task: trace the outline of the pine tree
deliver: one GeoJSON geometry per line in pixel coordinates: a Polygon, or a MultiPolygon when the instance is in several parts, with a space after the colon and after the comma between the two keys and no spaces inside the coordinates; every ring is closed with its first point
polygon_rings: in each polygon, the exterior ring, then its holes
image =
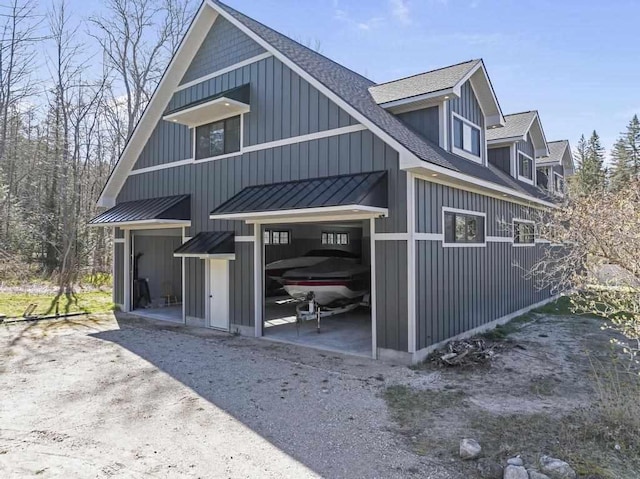
{"type": "Polygon", "coordinates": [[[638,178],[640,174],[640,121],[635,114],[627,127],[625,138],[626,147],[628,155],[628,162],[631,176],[634,178],[638,178]]]}
{"type": "Polygon", "coordinates": [[[576,152],[576,154],[579,165],[574,184],[574,190],[579,194],[588,194],[597,191],[602,191],[606,183],[606,172],[604,168],[604,149],[601,144],[597,132],[594,130],[589,140],[585,140],[584,135],[581,136],[576,152]]]}
{"type": "Polygon", "coordinates": [[[616,192],[625,188],[628,184],[631,178],[630,157],[625,136],[621,137],[616,142],[613,147],[611,154],[612,159],[611,174],[609,178],[609,186],[612,191],[616,192]]]}

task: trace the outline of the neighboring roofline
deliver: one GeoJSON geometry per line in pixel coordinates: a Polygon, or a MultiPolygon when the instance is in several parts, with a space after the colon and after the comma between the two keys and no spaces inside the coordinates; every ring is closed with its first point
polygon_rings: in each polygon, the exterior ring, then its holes
{"type": "MultiPolygon", "coordinates": [[[[319,80],[314,77],[292,60],[236,18],[221,5],[211,0],[204,0],[163,75],[142,116],[131,135],[98,200],[98,206],[113,206],[116,198],[147,141],[179,84],[182,77],[216,19],[220,15],[283,63],[386,143],[397,151],[405,168],[418,167],[460,179],[470,184],[482,185],[489,191],[507,192],[514,197],[524,197],[529,201],[547,206],[549,203],[492,182],[481,180],[475,176],[440,166],[421,159],[406,146],[388,133],[319,80]],[[145,137],[140,137],[143,132],[145,137]]],[[[468,79],[481,68],[498,108],[500,120],[504,121],[501,109],[482,60],[466,75],[468,79]]]]}
{"type": "Polygon", "coordinates": [[[400,78],[373,85],[375,87],[386,85],[406,80],[423,75],[451,68],[469,63],[469,64],[475,62],[481,61],[481,59],[473,59],[464,61],[454,64],[445,66],[431,70],[410,75],[400,78]]]}
{"type": "Polygon", "coordinates": [[[505,115],[505,122],[508,117],[533,113],[533,115],[523,135],[519,135],[507,137],[503,137],[487,140],[487,145],[497,145],[505,143],[510,143],[520,141],[526,141],[527,137],[536,121],[537,121],[544,146],[544,150],[542,153],[538,153],[539,149],[534,146],[535,154],[536,158],[548,156],[549,152],[548,144],[540,118],[538,110],[531,110],[527,111],[519,112],[505,115]]]}

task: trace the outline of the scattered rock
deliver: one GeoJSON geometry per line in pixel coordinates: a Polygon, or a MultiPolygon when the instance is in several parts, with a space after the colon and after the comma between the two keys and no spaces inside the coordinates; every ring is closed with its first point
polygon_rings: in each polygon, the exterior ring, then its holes
{"type": "Polygon", "coordinates": [[[550,479],[549,476],[533,470],[530,470],[528,471],[529,475],[529,479],[550,479]]]}
{"type": "Polygon", "coordinates": [[[458,341],[451,341],[446,345],[444,350],[434,352],[429,359],[441,366],[471,366],[488,363],[496,356],[496,350],[502,346],[497,344],[488,345],[483,338],[477,337],[458,341]]]}
{"type": "Polygon", "coordinates": [[[541,472],[547,475],[551,479],[574,479],[577,477],[575,472],[569,465],[569,464],[559,459],[548,456],[541,456],[540,461],[540,466],[541,472]]]}
{"type": "Polygon", "coordinates": [[[465,460],[474,459],[480,455],[481,451],[481,446],[475,439],[465,438],[460,441],[460,446],[459,453],[461,458],[465,460]]]}
{"type": "Polygon", "coordinates": [[[508,465],[504,470],[504,474],[503,479],[530,479],[526,469],[524,467],[520,466],[508,465]]]}
{"type": "Polygon", "coordinates": [[[523,466],[524,464],[524,462],[522,458],[520,457],[515,457],[508,459],[507,462],[508,465],[519,466],[523,466]]]}
{"type": "Polygon", "coordinates": [[[484,479],[503,479],[503,467],[498,463],[487,458],[481,458],[478,462],[477,467],[480,477],[484,479]]]}

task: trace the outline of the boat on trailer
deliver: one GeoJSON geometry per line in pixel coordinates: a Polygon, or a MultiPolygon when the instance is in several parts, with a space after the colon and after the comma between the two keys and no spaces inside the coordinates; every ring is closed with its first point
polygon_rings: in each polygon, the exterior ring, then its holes
{"type": "Polygon", "coordinates": [[[323,306],[342,305],[359,302],[370,292],[370,266],[354,263],[351,259],[340,258],[329,258],[310,267],[290,270],[283,274],[282,281],[284,288],[291,297],[298,299],[313,297],[317,304],[323,306]]]}

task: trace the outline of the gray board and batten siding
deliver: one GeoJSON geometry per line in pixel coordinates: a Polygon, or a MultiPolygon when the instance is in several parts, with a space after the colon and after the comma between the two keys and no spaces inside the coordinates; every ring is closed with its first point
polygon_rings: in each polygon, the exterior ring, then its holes
{"type": "Polygon", "coordinates": [[[511,149],[508,145],[503,147],[499,147],[493,148],[488,149],[488,157],[489,163],[496,167],[507,174],[511,176],[511,149]]]}
{"type": "Polygon", "coordinates": [[[439,107],[437,106],[401,113],[396,116],[417,133],[437,144],[439,143],[439,107]]]}
{"type": "MultiPolygon", "coordinates": [[[[487,241],[486,247],[443,247],[441,241],[417,240],[416,245],[416,303],[417,349],[424,348],[466,331],[480,326],[551,297],[549,290],[538,290],[531,280],[525,277],[525,271],[541,258],[547,244],[537,243],[532,246],[513,246],[511,242],[497,241],[487,241]]],[[[416,230],[420,233],[442,234],[442,207],[448,207],[486,213],[486,237],[512,237],[512,218],[533,219],[536,215],[530,208],[489,197],[417,179],[416,184],[416,230]]]]}
{"type": "Polygon", "coordinates": [[[517,142],[516,146],[517,152],[522,152],[532,158],[535,158],[535,150],[531,136],[528,132],[527,134],[526,140],[521,140],[517,142]]]}

